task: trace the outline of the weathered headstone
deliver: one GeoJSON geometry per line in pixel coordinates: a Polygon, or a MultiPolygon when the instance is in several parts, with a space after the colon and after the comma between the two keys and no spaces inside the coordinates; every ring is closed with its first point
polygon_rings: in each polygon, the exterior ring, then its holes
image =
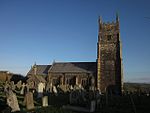
{"type": "Polygon", "coordinates": [[[73,90],[74,89],[72,85],[70,86],[70,90],[73,90]]]}
{"type": "Polygon", "coordinates": [[[22,87],[20,93],[21,94],[23,95],[24,94],[25,86],[26,86],[24,82],[22,85],[22,87]]]}
{"type": "Polygon", "coordinates": [[[16,87],[13,80],[12,82],[11,80],[10,85],[12,90],[15,90],[16,87]]]}
{"type": "Polygon", "coordinates": [[[6,93],[10,90],[10,86],[9,83],[6,82],[4,88],[4,92],[6,92],[6,93]]]}
{"type": "Polygon", "coordinates": [[[14,94],[12,90],[9,90],[7,94],[6,92],[7,102],[8,106],[11,107],[12,111],[11,109],[11,112],[21,111],[20,110],[17,98],[15,94],[15,92],[14,94]]]}
{"type": "Polygon", "coordinates": [[[45,84],[40,82],[38,85],[38,98],[44,97],[43,96],[43,92],[45,88],[45,84]]]}
{"type": "Polygon", "coordinates": [[[19,90],[22,86],[22,81],[20,81],[22,80],[18,81],[16,85],[19,90]]]}
{"type": "Polygon", "coordinates": [[[42,96],[42,105],[43,107],[47,107],[48,105],[48,96],[44,96],[43,98],[42,96]]]}
{"type": "Polygon", "coordinates": [[[46,84],[46,89],[45,87],[46,92],[50,92],[50,83],[48,81],[46,84]]]}
{"type": "Polygon", "coordinates": [[[93,100],[91,102],[90,108],[90,112],[94,112],[96,107],[96,102],[97,101],[93,100]]]}
{"type": "Polygon", "coordinates": [[[57,94],[57,90],[56,86],[53,86],[53,91],[56,95],[57,94]]]}
{"type": "Polygon", "coordinates": [[[34,109],[34,105],[33,94],[32,92],[27,92],[25,96],[25,102],[24,100],[27,110],[31,110],[34,109]]]}
{"type": "Polygon", "coordinates": [[[50,87],[50,92],[52,92],[53,86],[51,82],[50,87]]]}

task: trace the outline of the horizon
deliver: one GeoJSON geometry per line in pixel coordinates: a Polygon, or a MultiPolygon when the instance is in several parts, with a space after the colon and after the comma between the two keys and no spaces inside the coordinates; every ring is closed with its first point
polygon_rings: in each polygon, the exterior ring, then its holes
{"type": "Polygon", "coordinates": [[[24,0],[20,1],[16,0],[14,1],[0,1],[0,16],[1,14],[0,23],[0,37],[1,41],[0,48],[1,53],[0,56],[0,71],[9,71],[15,73],[20,74],[25,76],[31,67],[36,62],[37,65],[42,64],[40,65],[52,64],[53,61],[58,62],[96,62],[97,51],[98,29],[98,17],[101,16],[104,23],[115,21],[116,17],[116,12],[120,13],[119,14],[120,26],[120,32],[122,44],[123,64],[123,77],[125,82],[129,82],[150,83],[150,61],[148,60],[150,55],[149,49],[150,47],[149,43],[150,41],[149,37],[150,33],[149,24],[150,26],[150,20],[145,17],[150,17],[150,10],[149,5],[150,1],[145,0],[143,1],[130,0],[122,1],[117,0],[111,1],[97,1],[99,0],[91,1],[90,0],[84,1],[75,0],[71,1],[67,0],[62,1],[58,0],[54,1],[49,1],[47,0],[43,1],[39,0],[35,1],[24,0]]]}

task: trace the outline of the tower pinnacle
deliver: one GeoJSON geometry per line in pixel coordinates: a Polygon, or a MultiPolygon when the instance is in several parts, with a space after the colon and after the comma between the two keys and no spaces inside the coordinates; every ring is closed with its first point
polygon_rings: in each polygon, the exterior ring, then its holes
{"type": "Polygon", "coordinates": [[[119,22],[119,15],[117,11],[116,14],[116,22],[119,22]]]}
{"type": "Polygon", "coordinates": [[[102,18],[103,17],[99,16],[99,21],[98,21],[100,25],[102,22],[102,18]]]}
{"type": "Polygon", "coordinates": [[[102,18],[103,17],[99,16],[98,25],[99,23],[99,33],[102,28],[102,18]]]}

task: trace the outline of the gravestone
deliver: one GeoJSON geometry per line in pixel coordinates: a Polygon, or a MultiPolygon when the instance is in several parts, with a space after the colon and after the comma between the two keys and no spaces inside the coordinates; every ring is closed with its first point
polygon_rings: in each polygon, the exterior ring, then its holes
{"type": "Polygon", "coordinates": [[[16,86],[19,90],[22,86],[22,81],[21,80],[17,82],[16,86]]]}
{"type": "Polygon", "coordinates": [[[51,82],[50,87],[50,92],[52,92],[52,91],[53,86],[51,82]]]}
{"type": "Polygon", "coordinates": [[[48,105],[48,96],[44,96],[43,98],[42,96],[42,105],[43,107],[47,107],[48,105]]]}
{"type": "Polygon", "coordinates": [[[6,92],[7,102],[8,106],[12,109],[11,112],[13,112],[20,111],[20,110],[17,98],[15,92],[14,94],[12,90],[9,90],[7,94],[6,92]]]}
{"type": "Polygon", "coordinates": [[[94,100],[92,100],[90,104],[90,112],[94,112],[96,107],[96,101],[94,100]]]}
{"type": "Polygon", "coordinates": [[[68,91],[66,89],[66,85],[60,85],[61,86],[59,88],[64,92],[68,91]]]}
{"type": "Polygon", "coordinates": [[[56,86],[53,86],[53,91],[56,95],[57,94],[57,90],[56,86]]]}
{"type": "Polygon", "coordinates": [[[73,90],[74,89],[72,85],[70,86],[70,90],[73,90]]]}
{"type": "Polygon", "coordinates": [[[14,91],[16,87],[13,80],[12,82],[11,80],[10,85],[12,90],[14,91]]]}
{"type": "Polygon", "coordinates": [[[48,82],[46,85],[46,92],[52,92],[52,84],[48,82]]]}
{"type": "Polygon", "coordinates": [[[4,92],[6,92],[6,93],[10,90],[10,86],[9,83],[6,82],[4,88],[4,92]]]}
{"type": "Polygon", "coordinates": [[[45,84],[40,82],[38,85],[38,92],[37,90],[38,94],[38,98],[44,97],[43,96],[43,92],[45,88],[45,84]]]}
{"type": "Polygon", "coordinates": [[[20,94],[24,95],[25,86],[26,86],[24,82],[22,85],[22,87],[20,93],[20,94]]]}
{"type": "Polygon", "coordinates": [[[25,96],[25,102],[24,100],[26,107],[27,110],[31,110],[34,109],[34,105],[33,94],[32,92],[27,92],[25,96]]]}

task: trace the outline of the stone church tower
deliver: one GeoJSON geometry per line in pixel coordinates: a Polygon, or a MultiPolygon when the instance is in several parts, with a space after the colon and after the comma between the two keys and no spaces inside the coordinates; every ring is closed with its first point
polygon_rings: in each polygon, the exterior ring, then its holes
{"type": "Polygon", "coordinates": [[[98,22],[99,24],[98,38],[97,49],[97,87],[100,92],[105,93],[107,90],[109,93],[120,94],[121,94],[122,90],[122,75],[123,77],[122,68],[122,55],[120,35],[119,18],[117,14],[116,17],[116,22],[106,23],[102,22],[102,18],[100,17],[98,22]]]}

